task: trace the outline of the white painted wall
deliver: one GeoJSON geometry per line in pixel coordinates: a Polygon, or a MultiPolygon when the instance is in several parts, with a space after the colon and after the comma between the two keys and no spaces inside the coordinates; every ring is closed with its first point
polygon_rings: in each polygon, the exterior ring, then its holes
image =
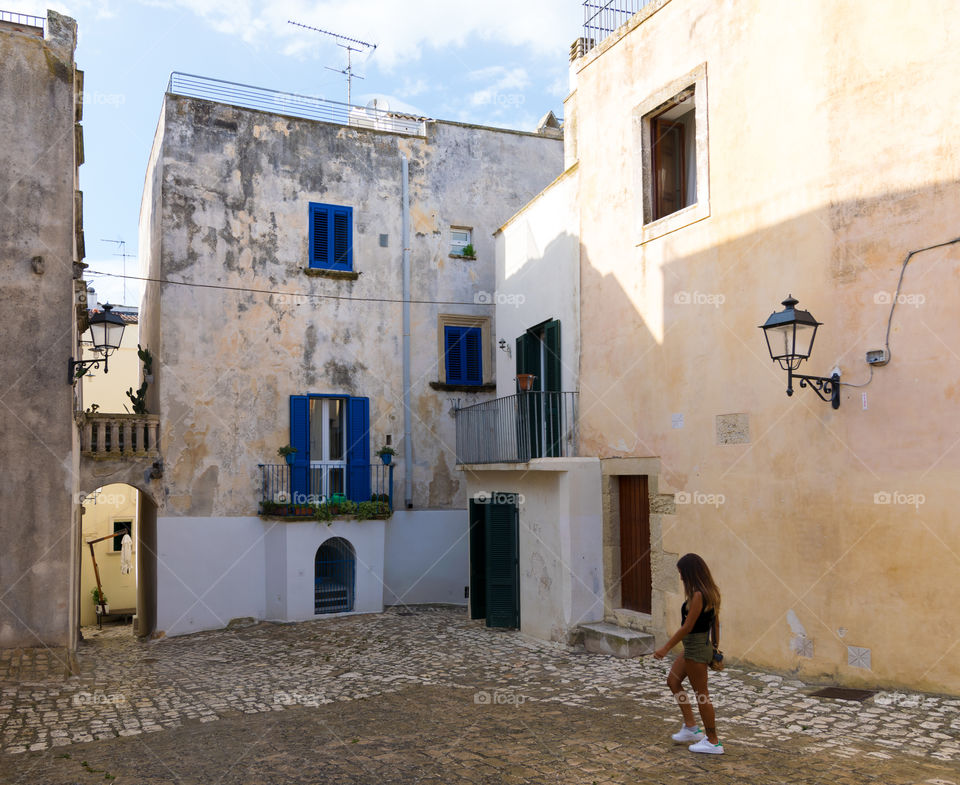
{"type": "MultiPolygon", "coordinates": [[[[334,521],[329,525],[313,521],[285,522],[254,517],[212,518],[158,518],[157,629],[169,636],[225,627],[231,619],[242,617],[280,621],[300,621],[314,619],[314,587],[315,559],[318,548],[330,538],[341,537],[352,543],[356,557],[356,578],[354,612],[382,612],[384,600],[384,563],[385,521],[334,521]]],[[[414,528],[419,537],[430,533],[428,528],[414,528]]],[[[436,575],[427,586],[436,586],[436,575]]]]}
{"type": "Polygon", "coordinates": [[[467,510],[398,510],[386,524],[386,565],[382,599],[385,605],[435,603],[467,604],[463,588],[469,584],[468,519],[467,510]]]}
{"type": "Polygon", "coordinates": [[[497,396],[513,395],[515,391],[515,340],[528,328],[547,320],[558,319],[561,324],[562,391],[578,390],[579,335],[579,210],[577,205],[578,169],[570,168],[509,220],[496,234],[496,340],[505,339],[510,348],[510,354],[497,349],[497,396]]]}
{"type": "Polygon", "coordinates": [[[285,522],[267,523],[271,528],[270,535],[278,535],[285,540],[285,558],[283,563],[267,563],[267,575],[285,575],[285,595],[286,614],[282,619],[288,621],[302,621],[316,618],[314,603],[315,558],[318,548],[329,539],[339,537],[346,539],[353,546],[356,558],[354,612],[381,612],[383,608],[384,532],[384,520],[365,521],[345,520],[328,524],[314,521],[289,523],[285,522]]]}
{"type": "Polygon", "coordinates": [[[596,458],[547,458],[513,466],[502,464],[488,470],[472,470],[466,473],[469,494],[501,492],[518,495],[519,523],[520,602],[521,631],[541,639],[566,642],[579,624],[603,619],[602,529],[600,464],[596,458]]]}
{"type": "Polygon", "coordinates": [[[157,517],[157,630],[169,636],[225,627],[232,618],[244,617],[264,618],[265,552],[265,525],[258,517],[219,518],[215,517],[157,517]]]}

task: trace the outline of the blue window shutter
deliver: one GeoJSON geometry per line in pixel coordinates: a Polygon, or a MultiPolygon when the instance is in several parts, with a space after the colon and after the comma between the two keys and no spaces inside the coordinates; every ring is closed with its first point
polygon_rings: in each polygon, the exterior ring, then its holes
{"type": "Polygon", "coordinates": [[[347,495],[350,500],[356,502],[369,501],[371,492],[370,487],[371,470],[370,465],[369,399],[362,397],[352,397],[347,400],[347,495]]]}
{"type": "Polygon", "coordinates": [[[467,328],[464,335],[465,383],[478,385],[482,384],[481,328],[467,328]]]}
{"type": "Polygon", "coordinates": [[[446,379],[448,384],[465,385],[478,385],[482,384],[481,328],[472,327],[444,326],[444,339],[446,379]]]}
{"type": "Polygon", "coordinates": [[[291,477],[290,490],[293,497],[290,502],[306,503],[306,496],[310,493],[309,482],[309,401],[308,396],[300,395],[291,395],[290,400],[290,445],[297,450],[293,455],[293,463],[290,470],[291,477]]]}
{"type": "Polygon", "coordinates": [[[331,266],[336,269],[351,270],[352,266],[352,209],[348,207],[341,207],[333,210],[332,246],[334,252],[331,266]]]}
{"type": "Polygon", "coordinates": [[[341,270],[352,271],[352,208],[347,206],[339,206],[316,203],[309,203],[309,266],[315,268],[341,270]]]}
{"type": "Polygon", "coordinates": [[[464,384],[464,367],[462,347],[462,332],[463,328],[451,326],[445,326],[444,338],[446,379],[447,384],[464,384]]]}

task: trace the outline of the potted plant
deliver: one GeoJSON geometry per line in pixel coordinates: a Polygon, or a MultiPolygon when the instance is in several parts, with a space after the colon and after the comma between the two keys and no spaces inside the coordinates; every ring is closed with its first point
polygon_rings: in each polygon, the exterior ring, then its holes
{"type": "Polygon", "coordinates": [[[98,615],[102,613],[104,614],[109,613],[109,608],[106,596],[96,587],[91,588],[91,595],[96,607],[96,612],[98,615]]]}
{"type": "Polygon", "coordinates": [[[465,258],[476,258],[475,250],[472,244],[468,244],[462,248],[461,255],[465,258]]]}
{"type": "Polygon", "coordinates": [[[523,373],[519,373],[516,375],[516,379],[520,392],[528,392],[532,389],[536,376],[533,374],[523,373]]]}
{"type": "Polygon", "coordinates": [[[293,454],[297,452],[297,449],[288,444],[277,449],[277,454],[282,457],[283,457],[288,465],[293,465],[293,454]]]}
{"type": "Polygon", "coordinates": [[[390,465],[393,456],[397,454],[395,450],[390,446],[385,445],[376,452],[384,465],[390,465]]]}

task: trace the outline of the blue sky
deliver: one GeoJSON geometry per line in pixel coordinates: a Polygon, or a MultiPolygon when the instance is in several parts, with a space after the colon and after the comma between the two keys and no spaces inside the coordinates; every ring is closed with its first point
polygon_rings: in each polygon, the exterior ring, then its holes
{"type": "MultiPolygon", "coordinates": [[[[244,0],[71,0],[45,3],[34,0],[5,0],[4,9],[45,16],[47,7],[69,14],[78,21],[77,64],[85,72],[84,119],[85,164],[80,168],[87,261],[91,270],[121,271],[117,245],[103,241],[125,239],[127,253],[136,254],[139,209],[147,160],[170,72],[178,71],[345,102],[346,78],[324,67],[346,67],[345,52],[329,37],[287,24],[288,18],[378,45],[372,56],[354,55],[355,72],[366,77],[353,83],[353,104],[364,104],[373,97],[386,98],[391,108],[410,109],[430,117],[531,130],[549,109],[561,116],[568,84],[567,55],[570,43],[581,34],[582,0],[486,0],[480,3],[455,0],[361,0],[331,1],[283,0],[267,3],[244,0]]],[[[89,274],[101,301],[123,302],[123,282],[89,274]]],[[[125,301],[136,306],[140,301],[136,282],[127,282],[125,301]]],[[[127,273],[137,275],[139,265],[134,257],[126,262],[127,273]]]]}

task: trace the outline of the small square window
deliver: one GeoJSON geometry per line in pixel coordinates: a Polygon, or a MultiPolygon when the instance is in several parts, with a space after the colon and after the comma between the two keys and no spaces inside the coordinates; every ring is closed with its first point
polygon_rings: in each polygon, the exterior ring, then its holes
{"type": "Polygon", "coordinates": [[[451,227],[450,254],[454,256],[464,256],[471,257],[475,255],[472,243],[472,229],[464,227],[451,227]]]}
{"type": "Polygon", "coordinates": [[[352,207],[309,203],[309,255],[308,266],[312,268],[348,271],[352,271],[352,207]]]}
{"type": "Polygon", "coordinates": [[[116,552],[120,552],[122,548],[122,540],[125,533],[132,532],[132,521],[127,520],[125,521],[114,521],[113,526],[114,535],[112,542],[112,550],[116,552]]]}

